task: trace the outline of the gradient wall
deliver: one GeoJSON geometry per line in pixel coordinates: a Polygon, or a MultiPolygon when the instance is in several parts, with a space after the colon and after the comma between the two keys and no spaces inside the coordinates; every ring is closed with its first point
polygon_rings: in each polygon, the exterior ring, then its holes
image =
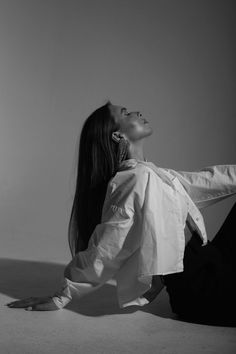
{"type": "MultiPolygon", "coordinates": [[[[145,152],[147,159],[162,167],[193,171],[213,164],[235,164],[235,26],[235,10],[234,1],[188,0],[142,0],[92,0],[0,0],[0,231],[1,239],[0,256],[36,259],[48,259],[65,262],[71,260],[67,240],[67,231],[74,188],[78,140],[81,126],[88,115],[108,99],[129,109],[141,110],[154,129],[154,134],[147,139],[145,152]]],[[[210,239],[216,233],[236,198],[232,197],[202,211],[210,239]]]]}

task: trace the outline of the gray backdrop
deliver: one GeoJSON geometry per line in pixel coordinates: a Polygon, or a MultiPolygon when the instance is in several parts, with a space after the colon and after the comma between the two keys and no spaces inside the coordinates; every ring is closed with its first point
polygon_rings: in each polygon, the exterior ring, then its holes
{"type": "MultiPolygon", "coordinates": [[[[162,167],[193,171],[209,165],[235,163],[235,18],[234,1],[198,0],[142,0],[92,0],[77,1],[69,0],[0,0],[0,233],[1,239],[0,256],[68,262],[70,256],[67,240],[67,231],[74,189],[78,139],[82,123],[93,110],[109,99],[114,103],[123,105],[130,109],[140,110],[154,128],[153,135],[148,138],[145,148],[147,159],[162,167]]],[[[205,218],[209,239],[214,236],[236,198],[232,197],[202,211],[205,218]]]]}

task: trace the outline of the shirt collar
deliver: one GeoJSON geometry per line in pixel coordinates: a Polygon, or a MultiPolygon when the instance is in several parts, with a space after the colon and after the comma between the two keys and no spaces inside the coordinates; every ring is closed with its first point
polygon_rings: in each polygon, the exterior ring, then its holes
{"type": "Polygon", "coordinates": [[[118,171],[126,170],[128,169],[135,168],[138,162],[141,163],[139,162],[143,163],[147,162],[146,158],[145,161],[140,160],[133,158],[129,159],[127,159],[122,161],[119,165],[118,171]]]}
{"type": "Polygon", "coordinates": [[[171,186],[174,190],[176,189],[174,184],[172,181],[175,177],[168,172],[167,169],[158,167],[151,162],[148,162],[145,158],[145,161],[140,160],[133,158],[125,160],[123,160],[120,164],[118,170],[119,171],[121,171],[134,168],[136,167],[138,163],[145,164],[149,166],[162,180],[162,181],[171,186]]]}

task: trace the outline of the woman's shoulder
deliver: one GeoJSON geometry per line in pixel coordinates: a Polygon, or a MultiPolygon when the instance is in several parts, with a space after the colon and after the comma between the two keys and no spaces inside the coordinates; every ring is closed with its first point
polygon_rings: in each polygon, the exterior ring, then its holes
{"type": "Polygon", "coordinates": [[[134,165],[134,162],[129,168],[123,169],[118,171],[111,181],[111,185],[112,184],[116,186],[121,186],[121,188],[126,185],[135,186],[139,189],[140,188],[144,188],[148,185],[150,189],[155,188],[162,189],[166,184],[173,188],[174,188],[172,180],[176,177],[174,174],[170,173],[168,169],[157,166],[151,162],[137,161],[134,165]]]}
{"type": "Polygon", "coordinates": [[[111,180],[109,182],[110,184],[123,185],[131,184],[133,185],[142,184],[142,185],[147,183],[148,177],[151,172],[152,174],[152,171],[148,166],[143,164],[137,163],[136,165],[131,168],[124,169],[120,170],[118,170],[111,180]]]}

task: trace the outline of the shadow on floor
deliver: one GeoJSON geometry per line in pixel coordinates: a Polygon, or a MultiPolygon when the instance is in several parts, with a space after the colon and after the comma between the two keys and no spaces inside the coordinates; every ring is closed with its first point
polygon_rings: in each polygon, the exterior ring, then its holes
{"type": "MultiPolygon", "coordinates": [[[[31,296],[42,296],[53,295],[59,289],[65,266],[63,264],[25,260],[2,258],[0,261],[0,292],[12,298],[12,302],[15,299],[20,299],[31,296]]],[[[113,314],[132,313],[138,310],[146,312],[165,318],[177,318],[170,309],[167,293],[163,290],[153,302],[143,307],[135,306],[131,306],[124,309],[119,308],[116,296],[116,290],[115,286],[106,283],[103,287],[84,297],[78,301],[74,300],[66,306],[67,309],[80,314],[93,317],[113,314]]]]}
{"type": "MultiPolygon", "coordinates": [[[[0,258],[0,293],[7,295],[14,301],[14,299],[20,299],[31,296],[43,296],[52,295],[60,288],[60,284],[63,276],[65,265],[56,263],[14,259],[0,258]]],[[[218,324],[189,320],[185,318],[183,319],[172,312],[169,303],[169,299],[165,289],[161,291],[154,301],[149,304],[142,307],[136,306],[132,306],[122,309],[118,305],[115,286],[106,283],[104,286],[90,294],[89,294],[78,300],[71,301],[66,307],[66,309],[82,315],[94,317],[108,315],[133,313],[137,311],[142,311],[163,318],[176,320],[182,322],[186,322],[205,325],[228,326],[235,326],[235,324],[218,324]]]]}

